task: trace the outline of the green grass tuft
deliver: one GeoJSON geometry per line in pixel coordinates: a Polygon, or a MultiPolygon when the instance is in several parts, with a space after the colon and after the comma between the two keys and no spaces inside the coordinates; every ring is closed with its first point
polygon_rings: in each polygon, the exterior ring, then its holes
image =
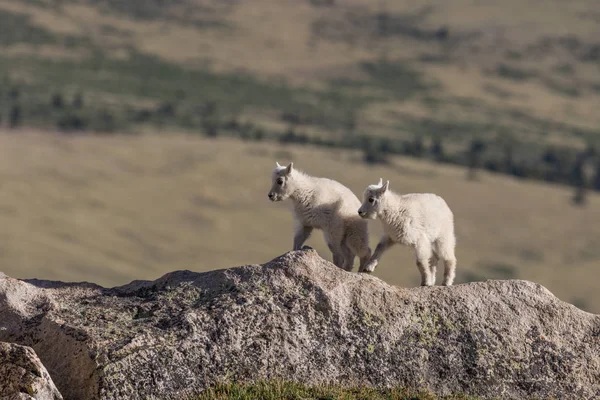
{"type": "Polygon", "coordinates": [[[432,400],[436,399],[457,400],[475,400],[475,397],[460,394],[440,397],[425,391],[411,390],[403,388],[380,389],[362,386],[349,387],[333,385],[308,386],[298,383],[286,381],[275,381],[260,381],[252,383],[223,383],[215,385],[200,395],[191,399],[194,400],[224,399],[233,400],[248,400],[252,399],[273,400],[317,399],[322,400],[330,399],[349,400],[369,399],[376,400],[432,400]]]}

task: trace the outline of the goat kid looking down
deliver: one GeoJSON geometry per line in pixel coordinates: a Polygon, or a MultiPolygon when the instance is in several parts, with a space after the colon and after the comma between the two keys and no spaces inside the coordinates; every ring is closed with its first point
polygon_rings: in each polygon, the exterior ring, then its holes
{"type": "Polygon", "coordinates": [[[443,260],[445,267],[443,285],[450,286],[454,282],[456,265],[455,248],[456,242],[454,228],[453,214],[445,201],[438,195],[427,193],[422,193],[399,195],[389,190],[389,180],[384,185],[381,178],[377,185],[369,185],[363,195],[363,203],[358,210],[358,215],[366,219],[379,219],[382,223],[384,232],[370,260],[359,272],[373,272],[384,252],[397,242],[414,248],[416,263],[421,275],[421,286],[431,286],[435,284],[436,276],[436,270],[439,259],[443,260]]]}

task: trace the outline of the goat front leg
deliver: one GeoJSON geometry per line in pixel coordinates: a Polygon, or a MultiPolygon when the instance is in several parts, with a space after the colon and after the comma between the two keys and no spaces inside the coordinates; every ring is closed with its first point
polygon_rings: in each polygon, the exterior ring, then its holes
{"type": "Polygon", "coordinates": [[[394,243],[392,239],[388,236],[384,235],[380,240],[374,252],[369,261],[359,272],[365,272],[369,273],[373,272],[378,264],[378,262],[384,252],[388,250],[394,243]]]}
{"type": "Polygon", "coordinates": [[[293,250],[301,250],[304,243],[309,237],[313,231],[313,227],[306,226],[298,224],[295,229],[293,245],[293,250]]]}

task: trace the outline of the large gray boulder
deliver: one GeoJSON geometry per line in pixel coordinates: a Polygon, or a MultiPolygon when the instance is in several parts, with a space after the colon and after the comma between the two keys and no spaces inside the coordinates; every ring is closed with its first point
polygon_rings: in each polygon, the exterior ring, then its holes
{"type": "Polygon", "coordinates": [[[61,400],[63,399],[54,384],[50,376],[33,350],[29,347],[8,343],[0,342],[0,399],[5,400],[61,400]]]}
{"type": "Polygon", "coordinates": [[[373,276],[345,272],[319,257],[313,249],[290,252],[264,265],[251,265],[204,273],[177,270],[155,281],[139,281],[109,290],[95,285],[0,278],[0,339],[33,347],[49,371],[65,399],[179,399],[199,391],[217,380],[250,380],[262,378],[279,378],[313,384],[328,382],[385,386],[400,385],[426,389],[439,394],[464,393],[489,397],[515,398],[546,397],[588,399],[600,397],[600,316],[587,313],[559,300],[539,284],[518,280],[471,283],[451,287],[407,288],[393,287],[373,276]]]}

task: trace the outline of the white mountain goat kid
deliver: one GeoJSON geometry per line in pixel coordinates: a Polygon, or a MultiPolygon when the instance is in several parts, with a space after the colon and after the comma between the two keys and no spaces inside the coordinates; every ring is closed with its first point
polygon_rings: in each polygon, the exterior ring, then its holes
{"type": "Polygon", "coordinates": [[[445,268],[443,285],[450,286],[454,282],[456,265],[455,248],[456,242],[454,228],[453,214],[445,201],[440,197],[434,194],[424,193],[400,195],[394,193],[389,190],[389,180],[384,185],[381,178],[378,184],[368,186],[363,195],[363,203],[358,210],[358,214],[363,218],[374,219],[379,218],[383,225],[384,233],[369,262],[360,272],[373,272],[383,253],[395,243],[399,243],[410,246],[415,250],[416,262],[421,275],[421,286],[430,286],[435,284],[436,274],[436,269],[439,259],[444,260],[445,268]]]}
{"type": "Polygon", "coordinates": [[[280,201],[290,198],[293,202],[293,213],[296,225],[293,243],[293,250],[299,250],[315,228],[323,231],[325,240],[333,255],[333,261],[335,265],[348,271],[352,271],[355,255],[360,258],[360,269],[364,268],[371,255],[371,250],[368,245],[368,223],[356,214],[356,210],[360,205],[360,201],[352,191],[337,181],[325,178],[312,177],[294,168],[292,162],[287,166],[282,166],[278,163],[272,174],[272,187],[268,195],[271,201],[280,201]]]}

